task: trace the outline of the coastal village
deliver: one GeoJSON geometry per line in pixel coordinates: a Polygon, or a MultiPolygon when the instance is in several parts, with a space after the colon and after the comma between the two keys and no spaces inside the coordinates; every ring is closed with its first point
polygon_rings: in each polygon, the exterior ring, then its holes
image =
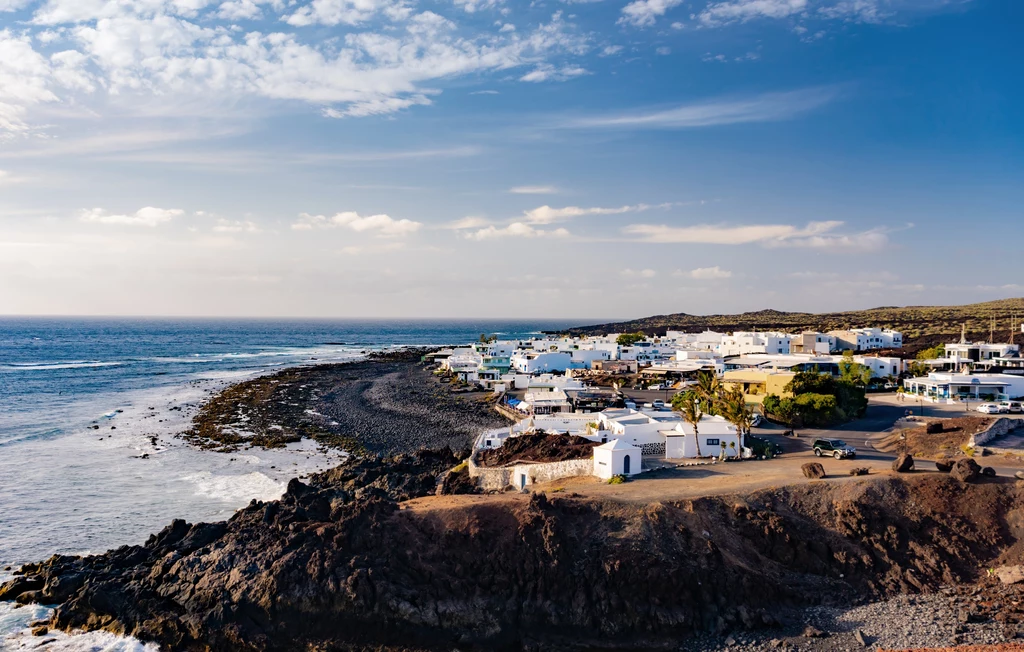
{"type": "MultiPolygon", "coordinates": [[[[774,424],[793,437],[800,426],[824,428],[863,416],[870,396],[903,407],[908,418],[925,405],[948,406],[950,418],[965,413],[1012,416],[1022,411],[1019,399],[1024,396],[1024,362],[1012,330],[1006,343],[968,341],[966,336],[910,357],[904,354],[904,334],[887,328],[867,327],[825,332],[668,332],[659,336],[631,333],[576,337],[551,335],[519,340],[503,340],[483,333],[477,342],[436,351],[423,357],[440,378],[463,390],[486,391],[495,409],[510,419],[511,426],[484,431],[475,440],[467,471],[480,490],[528,489],[533,485],[576,476],[591,476],[610,483],[620,483],[647,471],[743,460],[770,460],[782,452],[776,443],[758,435],[758,425],[774,424]],[[835,396],[799,389],[822,378],[860,392],[860,403],[848,408],[835,396]]],[[[812,443],[814,455],[856,460],[856,449],[837,438],[812,443]]],[[[986,436],[966,442],[973,450],[986,436]]],[[[1000,432],[1011,430],[1015,423],[1000,425],[1000,432]]]]}

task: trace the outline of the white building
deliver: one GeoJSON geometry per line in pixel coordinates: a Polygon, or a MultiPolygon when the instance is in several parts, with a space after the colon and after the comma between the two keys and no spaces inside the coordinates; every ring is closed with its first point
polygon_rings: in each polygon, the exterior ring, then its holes
{"type": "Polygon", "coordinates": [[[860,351],[877,349],[902,348],[903,336],[901,332],[892,330],[872,327],[873,328],[857,328],[831,331],[827,334],[836,338],[836,350],[847,350],[860,351]]]}
{"type": "Polygon", "coordinates": [[[1013,358],[1019,356],[1020,349],[1018,345],[1005,343],[1004,344],[981,342],[965,343],[945,344],[943,361],[956,369],[965,364],[984,363],[995,361],[1001,358],[1013,358]]]}
{"type": "Polygon", "coordinates": [[[594,475],[606,480],[618,475],[632,476],[640,473],[642,456],[640,448],[619,439],[615,439],[594,448],[594,475]]]}
{"type": "Polygon", "coordinates": [[[529,414],[544,415],[565,412],[570,412],[572,408],[567,396],[563,390],[555,388],[550,390],[528,390],[517,408],[529,414]]]}
{"type": "Polygon", "coordinates": [[[786,333],[770,332],[737,332],[730,335],[724,336],[721,342],[714,350],[724,357],[758,353],[783,354],[790,354],[790,342],[795,336],[786,333]]]}
{"type": "Polygon", "coordinates": [[[520,373],[531,374],[543,372],[564,371],[572,368],[572,358],[569,353],[556,351],[548,352],[539,352],[531,350],[518,350],[510,356],[511,368],[520,373]]]}
{"type": "Polygon", "coordinates": [[[691,424],[681,421],[672,429],[661,432],[665,439],[665,458],[672,459],[695,458],[699,455],[705,457],[719,457],[724,448],[727,457],[740,457],[742,453],[742,444],[735,427],[730,424],[721,416],[704,415],[698,425],[696,435],[691,424]]]}
{"type": "Polygon", "coordinates": [[[920,398],[926,401],[940,403],[954,403],[960,400],[1003,400],[1024,397],[1024,377],[1010,374],[968,374],[933,372],[927,376],[905,379],[903,386],[911,401],[920,398]]]}

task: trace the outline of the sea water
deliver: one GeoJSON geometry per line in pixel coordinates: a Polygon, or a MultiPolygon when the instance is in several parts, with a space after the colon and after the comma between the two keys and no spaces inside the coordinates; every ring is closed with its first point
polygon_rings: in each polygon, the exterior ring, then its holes
{"type": "MultiPolygon", "coordinates": [[[[139,544],[177,517],[194,522],[224,519],[253,499],[270,500],[280,497],[290,479],[334,466],[344,458],[339,450],[324,455],[310,442],[302,442],[277,451],[247,450],[230,453],[197,450],[177,439],[205,399],[226,385],[288,366],[357,360],[371,351],[410,345],[447,345],[474,341],[483,333],[515,338],[568,327],[568,323],[489,321],[300,321],[0,318],[0,581],[6,579],[4,569],[56,554],[91,554],[126,544],[139,544]]],[[[47,609],[0,603],[0,650],[30,649],[43,641],[27,634],[28,622],[45,616],[47,609]]],[[[135,640],[99,633],[69,635],[48,634],[47,650],[156,650],[135,640]]]]}

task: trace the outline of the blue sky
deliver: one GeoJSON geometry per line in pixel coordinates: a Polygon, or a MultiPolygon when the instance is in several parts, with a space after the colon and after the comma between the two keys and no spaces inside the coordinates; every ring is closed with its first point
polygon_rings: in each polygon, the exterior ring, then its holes
{"type": "Polygon", "coordinates": [[[1016,32],[1024,21],[1021,3],[978,0],[621,0],[520,2],[496,0],[0,0],[0,313],[242,316],[619,318],[669,312],[714,313],[768,308],[821,311],[899,304],[948,304],[1024,295],[1019,246],[1022,237],[1024,56],[1016,32]]]}

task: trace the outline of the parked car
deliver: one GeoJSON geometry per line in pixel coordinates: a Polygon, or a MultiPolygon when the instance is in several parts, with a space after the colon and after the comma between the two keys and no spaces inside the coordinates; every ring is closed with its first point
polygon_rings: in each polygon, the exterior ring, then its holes
{"type": "Polygon", "coordinates": [[[1020,413],[1024,410],[1021,403],[1017,401],[1001,401],[999,404],[1000,409],[1000,413],[1020,413]]]}
{"type": "Polygon", "coordinates": [[[993,403],[982,403],[975,408],[977,412],[988,414],[998,414],[1000,411],[999,406],[993,403]]]}
{"type": "Polygon", "coordinates": [[[824,456],[832,456],[836,459],[840,459],[847,458],[852,459],[856,457],[856,449],[848,445],[845,441],[837,439],[816,439],[813,444],[814,454],[819,457],[824,456]]]}
{"type": "Polygon", "coordinates": [[[758,427],[763,424],[764,419],[762,415],[756,413],[752,415],[751,423],[751,427],[758,427]]]}
{"type": "Polygon", "coordinates": [[[666,403],[662,400],[656,400],[652,402],[653,409],[654,408],[660,410],[664,409],[666,403]]]}
{"type": "Polygon", "coordinates": [[[624,406],[628,409],[636,410],[637,406],[637,404],[633,401],[625,401],[624,406]]]}
{"type": "Polygon", "coordinates": [[[663,390],[668,389],[668,387],[662,384],[652,384],[654,385],[650,385],[647,389],[651,391],[659,391],[663,390]]]}

